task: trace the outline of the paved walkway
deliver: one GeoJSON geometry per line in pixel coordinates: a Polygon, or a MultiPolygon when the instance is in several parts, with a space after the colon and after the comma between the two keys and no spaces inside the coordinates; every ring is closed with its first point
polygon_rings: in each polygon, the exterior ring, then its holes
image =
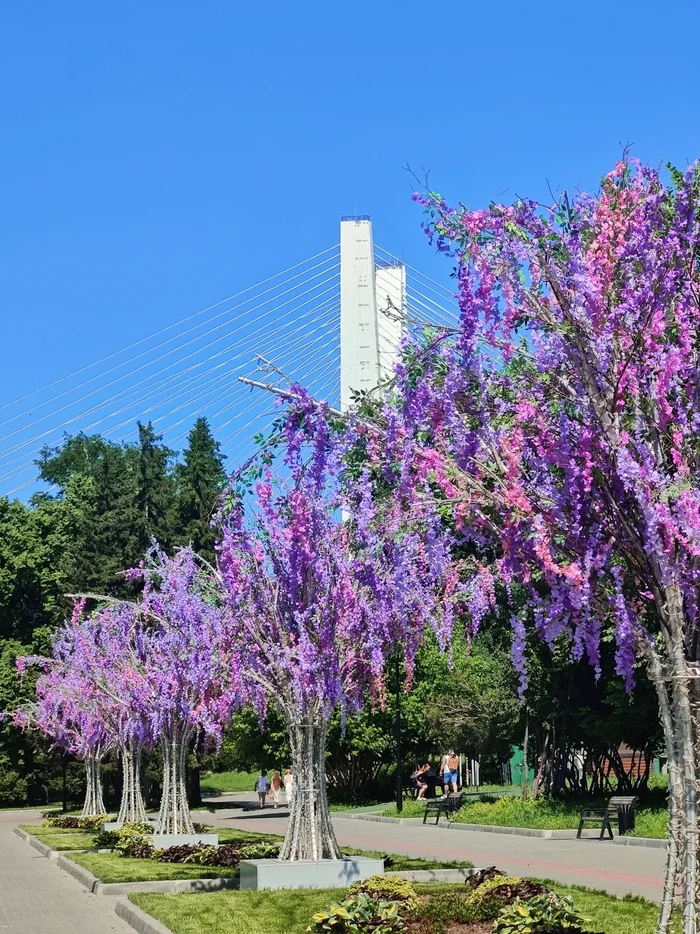
{"type": "Polygon", "coordinates": [[[0,931],[15,934],[129,934],[133,934],[133,929],[115,915],[116,898],[92,895],[79,883],[13,833],[13,828],[19,823],[37,823],[40,818],[39,811],[1,811],[0,816],[0,931]]]}
{"type": "MultiPolygon", "coordinates": [[[[444,830],[428,825],[414,825],[345,819],[334,815],[333,823],[339,843],[359,848],[426,858],[469,859],[478,867],[494,865],[512,874],[533,876],[602,889],[618,895],[633,893],[657,901],[661,898],[665,860],[665,850],[616,845],[597,840],[551,840],[493,833],[444,830]]],[[[287,817],[269,808],[263,812],[228,810],[207,817],[208,822],[226,826],[239,826],[252,831],[284,833],[287,817]]]]}

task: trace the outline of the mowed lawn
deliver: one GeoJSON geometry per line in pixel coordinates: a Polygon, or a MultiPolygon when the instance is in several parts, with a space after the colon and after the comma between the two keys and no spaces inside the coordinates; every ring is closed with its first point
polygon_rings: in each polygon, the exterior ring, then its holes
{"type": "Polygon", "coordinates": [[[21,829],[52,849],[58,851],[88,850],[94,847],[95,834],[91,832],[72,830],[60,828],[44,828],[26,825],[21,825],[21,829]]]}
{"type": "MultiPolygon", "coordinates": [[[[475,800],[465,804],[453,818],[455,822],[462,823],[549,830],[573,830],[578,827],[580,812],[583,807],[604,806],[605,801],[581,802],[544,798],[523,800],[512,796],[506,796],[491,801],[485,793],[486,800],[475,800]]],[[[667,834],[667,811],[665,807],[645,807],[637,809],[635,830],[630,834],[638,837],[665,838],[667,834]]],[[[422,817],[425,805],[420,802],[410,801],[405,803],[402,813],[398,815],[394,804],[384,812],[385,816],[412,818],[422,817]]]]}
{"type": "MultiPolygon", "coordinates": [[[[129,896],[134,903],[167,926],[176,934],[304,934],[314,912],[343,897],[344,890],[254,891],[172,895],[138,894],[129,896]]],[[[591,919],[590,930],[614,934],[655,934],[658,906],[638,897],[619,899],[602,892],[550,883],[551,887],[561,894],[571,896],[582,914],[591,919]]],[[[449,888],[464,890],[462,886],[416,885],[420,893],[449,888]]]]}
{"type": "Polygon", "coordinates": [[[255,783],[260,773],[227,771],[229,772],[204,773],[201,778],[201,795],[212,795],[236,792],[249,792],[253,795],[255,783]]]}
{"type": "Polygon", "coordinates": [[[70,855],[72,860],[82,866],[104,883],[156,881],[160,880],[230,878],[238,875],[238,869],[185,864],[162,863],[152,859],[137,859],[122,857],[117,854],[98,853],[94,852],[88,853],[83,852],[70,855]]]}

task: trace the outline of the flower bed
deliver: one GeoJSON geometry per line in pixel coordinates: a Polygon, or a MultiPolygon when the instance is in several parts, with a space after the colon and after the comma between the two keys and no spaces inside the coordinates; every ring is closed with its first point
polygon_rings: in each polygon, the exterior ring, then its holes
{"type": "MultiPolygon", "coordinates": [[[[175,934],[269,934],[283,931],[287,934],[305,934],[313,915],[333,903],[339,903],[347,896],[347,890],[251,891],[172,895],[140,894],[131,896],[130,900],[163,923],[175,934]]],[[[616,934],[655,934],[658,912],[657,906],[641,898],[618,899],[613,896],[587,889],[546,883],[557,895],[571,898],[582,915],[591,919],[588,930],[616,934]]],[[[466,886],[457,884],[431,884],[412,887],[423,904],[429,896],[465,893],[466,886]]],[[[468,934],[491,934],[494,925],[492,921],[474,924],[468,934]]],[[[467,934],[467,927],[462,927],[459,934],[467,934]]]]}

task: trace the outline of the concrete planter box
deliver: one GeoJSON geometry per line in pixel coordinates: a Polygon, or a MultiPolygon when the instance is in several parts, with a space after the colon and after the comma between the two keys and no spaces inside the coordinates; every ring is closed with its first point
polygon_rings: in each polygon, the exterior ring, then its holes
{"type": "MultiPolygon", "coordinates": [[[[116,831],[122,829],[123,823],[119,821],[109,821],[102,826],[105,831],[116,831]]],[[[156,826],[156,821],[146,821],[154,830],[156,826]]]]}
{"type": "Polygon", "coordinates": [[[258,859],[242,860],[240,864],[240,889],[282,889],[347,887],[353,883],[385,872],[383,859],[355,856],[336,860],[302,861],[281,861],[277,859],[258,859]]]}
{"type": "Polygon", "coordinates": [[[151,842],[155,850],[166,849],[173,846],[188,845],[197,845],[218,846],[218,834],[212,833],[203,833],[199,834],[154,834],[151,842]]]}

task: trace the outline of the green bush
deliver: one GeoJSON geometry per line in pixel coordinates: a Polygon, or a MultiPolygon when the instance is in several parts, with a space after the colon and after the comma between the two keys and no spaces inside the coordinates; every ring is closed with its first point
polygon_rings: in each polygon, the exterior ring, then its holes
{"type": "Polygon", "coordinates": [[[71,816],[52,816],[45,819],[42,823],[42,827],[53,827],[69,829],[92,830],[101,830],[103,824],[111,820],[108,814],[87,817],[71,816]]]}
{"type": "Polygon", "coordinates": [[[526,900],[518,900],[502,909],[494,925],[494,934],[557,934],[561,931],[569,931],[573,934],[582,934],[584,927],[590,919],[583,918],[575,908],[572,899],[565,897],[560,897],[551,891],[526,900]]]}
{"type": "Polygon", "coordinates": [[[258,844],[249,844],[239,848],[239,859],[271,859],[279,856],[280,848],[279,844],[271,844],[262,843],[258,844]]]}
{"type": "Polygon", "coordinates": [[[130,858],[152,858],[154,851],[152,844],[145,833],[135,829],[124,827],[118,833],[118,838],[115,847],[120,856],[130,858]]]}
{"type": "Polygon", "coordinates": [[[332,904],[328,908],[313,915],[311,924],[306,930],[312,934],[324,934],[329,931],[335,934],[395,934],[405,929],[405,922],[400,913],[401,904],[396,901],[375,900],[365,893],[361,893],[345,898],[340,904],[332,904]]]}
{"type": "Polygon", "coordinates": [[[549,894],[549,890],[541,884],[517,877],[509,877],[492,867],[468,880],[468,884],[462,892],[453,890],[431,894],[426,904],[420,905],[415,914],[417,925],[416,934],[445,934],[451,925],[495,921],[506,906],[537,896],[549,894]]]}
{"type": "Polygon", "coordinates": [[[518,900],[530,899],[536,896],[546,895],[550,892],[544,885],[517,877],[511,877],[500,875],[494,875],[473,889],[467,900],[474,905],[484,905],[488,900],[490,907],[494,904],[498,905],[499,909],[511,904],[518,900]]]}
{"type": "Polygon", "coordinates": [[[101,830],[95,839],[95,847],[98,849],[117,848],[119,842],[123,833],[127,835],[135,833],[142,835],[148,835],[153,833],[153,828],[151,824],[143,822],[125,823],[121,828],[111,831],[101,830]]]}
{"type": "Polygon", "coordinates": [[[348,893],[351,897],[360,893],[365,893],[375,900],[392,901],[400,902],[404,911],[412,911],[419,907],[420,901],[412,884],[404,879],[379,875],[375,875],[367,879],[356,883],[351,886],[348,893]]]}

